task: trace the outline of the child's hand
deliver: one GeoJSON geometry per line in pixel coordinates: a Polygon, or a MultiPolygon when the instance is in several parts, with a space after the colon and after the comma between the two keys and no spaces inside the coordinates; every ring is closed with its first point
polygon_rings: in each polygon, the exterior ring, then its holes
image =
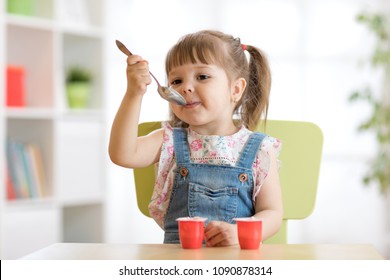
{"type": "Polygon", "coordinates": [[[137,55],[130,55],[127,59],[127,70],[126,68],[127,76],[127,93],[137,95],[141,95],[145,93],[148,85],[151,83],[151,78],[149,73],[148,62],[141,57],[137,55]]]}
{"type": "Polygon", "coordinates": [[[228,246],[238,244],[237,228],[236,224],[230,224],[226,222],[218,221],[210,221],[206,227],[204,232],[206,244],[207,246],[212,247],[228,246]]]}

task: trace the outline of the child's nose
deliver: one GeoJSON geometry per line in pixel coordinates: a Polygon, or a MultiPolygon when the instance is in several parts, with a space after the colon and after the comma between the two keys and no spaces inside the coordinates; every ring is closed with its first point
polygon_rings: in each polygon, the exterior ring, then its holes
{"type": "Polygon", "coordinates": [[[188,93],[192,93],[194,92],[194,88],[192,83],[188,82],[185,83],[184,82],[181,86],[181,89],[183,93],[188,94],[188,93]]]}
{"type": "Polygon", "coordinates": [[[194,91],[190,88],[186,88],[188,89],[184,89],[184,93],[191,93],[194,91]]]}

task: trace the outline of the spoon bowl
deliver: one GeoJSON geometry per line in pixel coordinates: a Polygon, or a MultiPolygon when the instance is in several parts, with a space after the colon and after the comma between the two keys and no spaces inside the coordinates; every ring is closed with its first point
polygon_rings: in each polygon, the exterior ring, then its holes
{"type": "MultiPolygon", "coordinates": [[[[149,72],[152,77],[156,82],[158,87],[157,90],[160,96],[164,99],[170,102],[173,102],[177,104],[182,106],[186,105],[186,101],[183,96],[179,94],[176,90],[172,89],[171,87],[161,86],[156,77],[149,71],[149,72]]],[[[116,40],[116,44],[119,49],[126,55],[129,56],[133,54],[128,50],[126,46],[118,40],[116,40]]]]}

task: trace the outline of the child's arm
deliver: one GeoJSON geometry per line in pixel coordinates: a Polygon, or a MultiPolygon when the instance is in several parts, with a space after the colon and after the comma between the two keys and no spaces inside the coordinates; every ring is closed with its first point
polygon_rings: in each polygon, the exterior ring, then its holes
{"type": "Polygon", "coordinates": [[[138,137],[138,125],[142,100],[143,96],[146,92],[147,87],[151,82],[151,78],[149,74],[148,63],[139,56],[132,55],[127,58],[127,89],[113,122],[110,138],[109,149],[109,156],[114,163],[124,167],[133,168],[144,167],[158,161],[159,154],[163,139],[163,131],[159,130],[143,137],[138,137]]]}
{"type": "Polygon", "coordinates": [[[275,234],[279,229],[282,223],[283,215],[283,209],[282,194],[280,185],[278,168],[277,164],[277,160],[275,154],[270,150],[270,159],[271,159],[269,172],[265,181],[258,195],[257,195],[255,208],[256,214],[253,216],[259,218],[263,219],[262,235],[262,239],[265,240],[275,234]]]}
{"type": "MultiPolygon", "coordinates": [[[[283,211],[282,198],[276,156],[270,151],[270,158],[271,160],[269,172],[258,195],[257,196],[255,208],[256,213],[254,216],[263,220],[262,235],[262,239],[264,240],[270,237],[277,232],[281,225],[283,217],[283,211]]],[[[226,246],[238,244],[237,225],[219,221],[212,221],[205,227],[205,238],[207,246],[226,246]]]]}

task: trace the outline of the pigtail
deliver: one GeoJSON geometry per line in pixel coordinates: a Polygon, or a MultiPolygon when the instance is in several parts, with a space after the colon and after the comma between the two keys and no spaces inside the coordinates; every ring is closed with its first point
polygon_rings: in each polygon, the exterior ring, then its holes
{"type": "Polygon", "coordinates": [[[241,117],[242,121],[249,129],[254,130],[257,126],[261,119],[263,119],[265,125],[268,113],[269,99],[271,84],[271,73],[268,60],[265,54],[259,49],[253,46],[247,45],[246,44],[245,49],[250,55],[248,85],[245,93],[242,98],[241,107],[241,117]]]}

